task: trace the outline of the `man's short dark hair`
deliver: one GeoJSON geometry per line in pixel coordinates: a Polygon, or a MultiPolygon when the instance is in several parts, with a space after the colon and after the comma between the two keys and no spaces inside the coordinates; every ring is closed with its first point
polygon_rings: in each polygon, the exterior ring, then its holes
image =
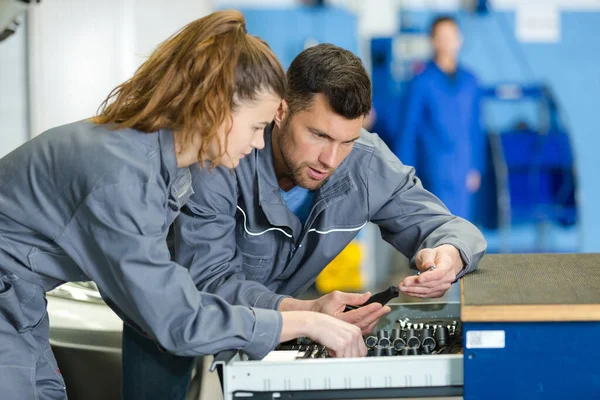
{"type": "Polygon", "coordinates": [[[453,17],[448,15],[444,15],[436,18],[432,23],[430,29],[430,37],[433,37],[435,33],[436,28],[441,24],[447,22],[454,24],[457,28],[459,26],[457,20],[453,17]]]}
{"type": "Polygon", "coordinates": [[[319,44],[303,51],[293,60],[287,72],[287,83],[286,98],[291,114],[308,109],[311,105],[315,94],[323,93],[335,113],[347,119],[355,119],[368,114],[371,108],[371,81],[360,59],[349,51],[331,44],[319,44]]]}

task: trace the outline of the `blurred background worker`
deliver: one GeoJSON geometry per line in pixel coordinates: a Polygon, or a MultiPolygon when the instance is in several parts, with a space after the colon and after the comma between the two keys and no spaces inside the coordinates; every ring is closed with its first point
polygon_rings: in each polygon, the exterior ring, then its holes
{"type": "Polygon", "coordinates": [[[482,170],[484,165],[484,138],[480,125],[479,85],[475,76],[458,63],[458,55],[462,42],[461,34],[457,22],[451,17],[445,16],[435,19],[431,26],[430,35],[434,51],[433,60],[429,61],[421,73],[414,77],[407,91],[398,135],[395,141],[395,152],[404,164],[413,165],[423,182],[424,187],[440,198],[453,214],[467,219],[471,218],[471,197],[480,187],[482,170]]]}

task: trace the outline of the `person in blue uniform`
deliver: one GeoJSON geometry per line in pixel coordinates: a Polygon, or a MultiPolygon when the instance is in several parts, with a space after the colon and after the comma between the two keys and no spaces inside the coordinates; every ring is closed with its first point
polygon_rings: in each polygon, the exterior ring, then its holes
{"type": "Polygon", "coordinates": [[[360,328],[320,312],[289,312],[231,305],[219,296],[198,291],[187,269],[171,260],[166,240],[169,227],[193,192],[191,169],[210,164],[234,169],[245,155],[264,146],[264,129],[272,122],[285,91],[285,76],[281,66],[264,41],[247,34],[242,14],[225,10],[194,21],[161,45],[130,79],[111,92],[97,117],[50,129],[0,159],[0,396],[3,400],[42,399],[66,399],[66,388],[49,344],[49,323],[44,293],[67,281],[95,281],[104,299],[121,318],[174,354],[194,356],[215,353],[227,349],[240,349],[251,357],[262,358],[280,342],[305,335],[334,350],[336,357],[366,356],[360,328]]]}
{"type": "Polygon", "coordinates": [[[394,146],[394,152],[404,164],[413,165],[425,188],[437,196],[449,209],[452,214],[468,219],[472,219],[471,206],[473,194],[479,190],[484,163],[484,137],[480,124],[480,89],[476,76],[458,63],[458,56],[461,45],[461,34],[456,21],[450,17],[440,17],[433,22],[430,33],[435,57],[427,63],[423,71],[414,77],[409,86],[402,109],[400,127],[394,146]]]}

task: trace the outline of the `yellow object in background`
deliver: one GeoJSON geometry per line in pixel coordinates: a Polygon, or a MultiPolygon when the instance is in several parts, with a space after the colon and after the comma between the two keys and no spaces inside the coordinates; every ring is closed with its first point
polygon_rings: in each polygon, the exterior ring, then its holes
{"type": "Polygon", "coordinates": [[[362,246],[358,241],[354,240],[320,273],[315,282],[317,290],[323,294],[331,292],[335,290],[355,292],[363,289],[365,283],[362,274],[361,268],[362,250],[362,246]]]}

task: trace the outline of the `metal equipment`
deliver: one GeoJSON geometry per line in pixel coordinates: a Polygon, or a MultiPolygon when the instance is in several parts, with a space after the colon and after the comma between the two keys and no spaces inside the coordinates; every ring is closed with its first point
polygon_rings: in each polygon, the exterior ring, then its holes
{"type": "Polygon", "coordinates": [[[467,400],[495,398],[563,398],[594,399],[600,391],[599,371],[597,367],[598,350],[590,345],[600,332],[600,254],[513,254],[485,256],[477,270],[461,279],[461,303],[425,303],[389,304],[393,311],[382,319],[376,331],[364,338],[370,353],[368,357],[347,359],[328,358],[326,348],[304,341],[283,344],[261,361],[253,361],[236,352],[218,355],[212,367],[223,367],[224,399],[354,399],[461,396],[467,400]]]}
{"type": "MultiPolygon", "coordinates": [[[[518,85],[505,83],[486,88],[483,98],[486,103],[522,104],[527,102],[537,105],[539,109],[538,122],[533,128],[524,123],[514,128],[497,133],[489,132],[490,164],[487,169],[488,174],[481,191],[488,209],[481,207],[482,225],[487,228],[498,229],[501,237],[500,252],[511,252],[510,234],[514,227],[533,225],[535,229],[535,243],[532,249],[519,249],[524,252],[556,252],[556,243],[552,247],[548,240],[548,232],[553,225],[565,227],[575,226],[578,218],[577,187],[575,168],[575,159],[568,131],[551,89],[544,85],[518,85]]],[[[576,248],[561,246],[560,251],[576,251],[576,248]]]]}
{"type": "Polygon", "coordinates": [[[13,35],[19,26],[19,17],[33,4],[40,3],[41,0],[0,0],[0,42],[13,35]]]}
{"type": "Polygon", "coordinates": [[[462,283],[461,310],[462,329],[465,340],[464,379],[464,400],[493,398],[508,399],[597,399],[600,392],[600,370],[598,366],[599,349],[592,343],[600,334],[600,254],[521,254],[517,255],[492,255],[484,258],[478,270],[464,278],[462,283]]]}
{"type": "Polygon", "coordinates": [[[462,394],[463,374],[463,364],[461,331],[458,319],[459,303],[427,303],[395,304],[391,303],[392,311],[373,334],[364,338],[369,349],[369,357],[348,359],[328,358],[326,349],[309,341],[298,341],[282,344],[261,361],[251,361],[239,352],[223,353],[216,358],[213,368],[220,364],[223,368],[224,399],[271,399],[276,398],[299,399],[342,399],[416,397],[429,396],[458,396],[462,394]],[[436,344],[436,333],[445,344],[436,344]]]}

